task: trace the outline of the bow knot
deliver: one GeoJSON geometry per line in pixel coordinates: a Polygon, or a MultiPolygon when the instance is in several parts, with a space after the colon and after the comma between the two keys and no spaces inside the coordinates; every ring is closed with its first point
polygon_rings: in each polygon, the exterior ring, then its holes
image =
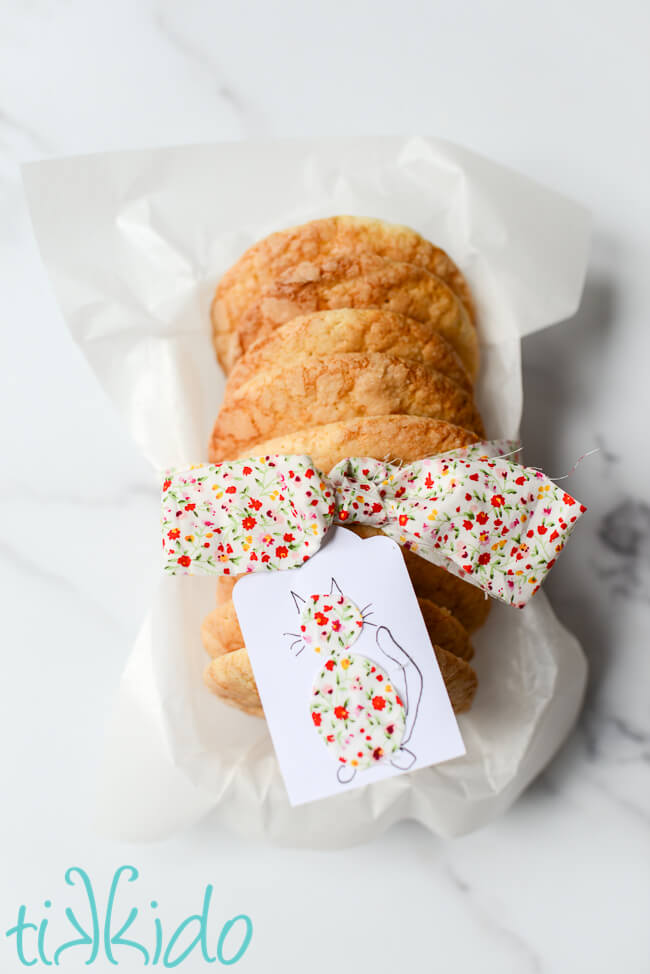
{"type": "Polygon", "coordinates": [[[344,459],[326,476],[305,456],[269,456],[210,465],[202,464],[170,472],[163,483],[163,536],[164,568],[168,573],[231,574],[299,566],[317,552],[331,525],[359,523],[379,528],[402,546],[509,603],[522,607],[539,587],[585,508],[541,473],[506,459],[516,451],[509,442],[483,443],[402,466],[369,458],[344,459]]]}

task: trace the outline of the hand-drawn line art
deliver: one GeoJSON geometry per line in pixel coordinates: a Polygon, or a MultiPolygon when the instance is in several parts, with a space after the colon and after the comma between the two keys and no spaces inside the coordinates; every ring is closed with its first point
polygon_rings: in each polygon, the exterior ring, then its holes
{"type": "Polygon", "coordinates": [[[412,658],[395,639],[388,627],[368,621],[373,614],[371,603],[360,609],[344,595],[333,576],[329,593],[312,594],[305,598],[292,590],[291,595],[300,619],[299,633],[284,633],[291,638],[290,649],[297,657],[308,647],[321,656],[323,661],[313,681],[310,708],[313,725],[339,764],[337,778],[342,783],[349,783],[358,772],[388,761],[399,770],[408,770],[416,760],[415,754],[405,746],[412,736],[422,695],[423,682],[422,673],[412,658]],[[401,686],[396,688],[396,680],[374,661],[350,650],[366,626],[376,627],[376,644],[380,652],[395,665],[391,667],[401,686]]]}

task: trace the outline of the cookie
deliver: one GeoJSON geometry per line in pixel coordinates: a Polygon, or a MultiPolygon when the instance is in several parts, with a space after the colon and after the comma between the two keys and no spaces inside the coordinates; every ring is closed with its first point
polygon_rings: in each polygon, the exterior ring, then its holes
{"type": "Polygon", "coordinates": [[[482,423],[471,394],[440,373],[431,371],[418,364],[379,353],[360,354],[350,353],[275,365],[259,373],[234,391],[228,389],[213,431],[209,452],[210,460],[217,461],[244,454],[256,455],[256,444],[291,431],[361,416],[394,414],[415,415],[441,420],[483,434],[482,423]]]}
{"type": "Polygon", "coordinates": [[[297,362],[339,353],[384,353],[410,361],[441,373],[469,391],[473,388],[467,372],[452,345],[430,325],[394,312],[371,308],[367,309],[341,309],[311,313],[292,319],[263,338],[256,340],[236,363],[228,378],[228,389],[234,390],[257,374],[281,362],[297,362]]]}
{"type": "Polygon", "coordinates": [[[296,431],[255,445],[256,454],[262,456],[277,454],[286,455],[298,454],[310,456],[315,466],[325,473],[329,473],[336,464],[347,457],[369,457],[406,463],[465,447],[477,442],[479,437],[468,430],[442,421],[407,415],[385,415],[357,418],[296,431]]]}
{"type": "Polygon", "coordinates": [[[224,575],[217,578],[216,587],[216,600],[217,606],[223,605],[232,599],[232,592],[235,583],[242,575],[224,575]]]}
{"type": "Polygon", "coordinates": [[[209,689],[227,703],[253,716],[264,717],[263,711],[249,658],[245,648],[240,648],[233,652],[214,658],[204,671],[204,682],[209,689]]]}
{"type": "Polygon", "coordinates": [[[227,372],[254,341],[265,336],[294,317],[316,311],[346,308],[379,308],[403,314],[428,324],[445,337],[457,352],[472,379],[476,376],[478,365],[478,341],[477,334],[461,302],[442,280],[416,265],[391,261],[368,253],[348,253],[332,256],[291,268],[275,279],[262,290],[258,298],[239,317],[224,354],[227,372]]]}
{"type": "Polygon", "coordinates": [[[461,300],[471,320],[475,321],[475,311],[470,291],[465,278],[449,256],[410,228],[374,219],[344,215],[314,221],[274,233],[250,247],[220,280],[212,307],[213,331],[218,358],[226,369],[229,339],[246,309],[256,302],[262,289],[291,268],[320,259],[340,250],[352,252],[367,251],[388,259],[420,266],[443,280],[461,300]]]}
{"type": "MultiPolygon", "coordinates": [[[[473,649],[466,631],[462,626],[446,608],[439,606],[427,599],[417,599],[432,643],[465,660],[472,659],[473,649]]],[[[201,630],[202,641],[209,656],[215,657],[235,650],[243,644],[243,638],[233,601],[230,600],[220,605],[205,618],[201,630]]]]}
{"type": "MultiPolygon", "coordinates": [[[[204,680],[208,688],[226,702],[252,715],[263,716],[263,712],[249,657],[245,646],[229,653],[213,658],[204,673],[204,680]]],[[[470,709],[476,690],[478,682],[475,672],[469,663],[434,645],[434,649],[450,699],[453,708],[456,713],[461,713],[470,709]]]]}

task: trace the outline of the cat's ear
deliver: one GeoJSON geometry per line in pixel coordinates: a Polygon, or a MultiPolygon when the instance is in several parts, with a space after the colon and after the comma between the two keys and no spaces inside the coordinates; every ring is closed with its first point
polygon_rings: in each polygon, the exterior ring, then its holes
{"type": "Polygon", "coordinates": [[[332,577],[331,582],[330,595],[333,595],[335,591],[343,598],[343,593],[341,589],[336,581],[334,577],[332,577]]]}
{"type": "Polygon", "coordinates": [[[306,600],[293,591],[291,591],[291,595],[293,599],[296,609],[299,614],[302,612],[302,608],[305,604],[306,600]]]}

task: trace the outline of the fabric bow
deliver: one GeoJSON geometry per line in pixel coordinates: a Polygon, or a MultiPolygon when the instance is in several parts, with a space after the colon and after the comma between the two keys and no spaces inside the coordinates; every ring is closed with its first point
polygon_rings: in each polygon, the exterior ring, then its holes
{"type": "Polygon", "coordinates": [[[537,590],[562,549],[577,519],[587,509],[537,470],[510,461],[502,455],[516,453],[516,444],[492,441],[404,465],[367,458],[350,458],[339,462],[328,476],[317,470],[308,456],[270,456],[169,470],[163,485],[162,515],[164,570],[168,573],[225,575],[297,567],[316,553],[332,525],[357,523],[377,527],[407,549],[512,605],[522,607],[537,590]]]}

